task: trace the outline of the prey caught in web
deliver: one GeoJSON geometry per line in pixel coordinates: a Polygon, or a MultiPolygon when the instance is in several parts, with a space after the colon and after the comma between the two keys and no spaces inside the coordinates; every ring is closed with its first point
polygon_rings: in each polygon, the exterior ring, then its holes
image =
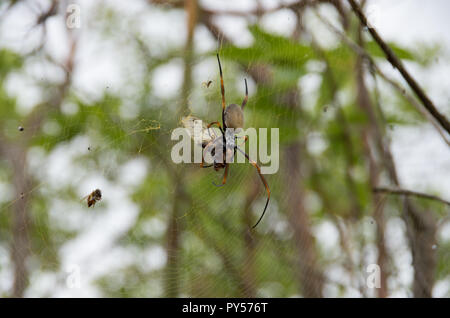
{"type": "Polygon", "coordinates": [[[93,206],[94,207],[96,203],[102,199],[102,194],[100,189],[96,189],[88,195],[81,199],[81,201],[87,200],[87,206],[89,207],[93,206]]]}
{"type": "MultiPolygon", "coordinates": [[[[200,119],[192,116],[184,117],[182,120],[184,127],[190,132],[190,136],[202,146],[203,150],[201,168],[207,168],[212,167],[217,171],[224,169],[223,179],[222,184],[215,186],[222,186],[226,184],[229,166],[238,151],[244,155],[251,164],[255,167],[260,178],[267,192],[267,200],[263,211],[256,224],[251,228],[255,228],[261,221],[267,209],[270,198],[270,190],[267,182],[261,172],[261,169],[255,161],[251,159],[249,155],[237,145],[237,137],[234,131],[243,129],[244,121],[244,115],[243,111],[248,99],[248,92],[247,81],[245,78],[245,83],[246,93],[241,106],[234,104],[230,104],[226,107],[225,96],[225,91],[222,70],[219,55],[217,54],[220,76],[222,103],[222,125],[218,120],[207,125],[203,124],[202,130],[200,134],[200,138],[195,138],[194,129],[195,121],[200,119]],[[214,159],[213,163],[205,165],[204,158],[204,154],[211,154],[214,159]],[[221,135],[218,136],[211,127],[216,126],[219,128],[221,135]],[[216,153],[216,149],[222,150],[221,153],[216,153]]],[[[243,141],[246,142],[247,138],[243,141]]]]}

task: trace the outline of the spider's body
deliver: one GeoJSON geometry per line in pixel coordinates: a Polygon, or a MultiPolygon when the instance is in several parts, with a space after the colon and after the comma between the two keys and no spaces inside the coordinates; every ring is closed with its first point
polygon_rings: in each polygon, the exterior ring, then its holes
{"type": "Polygon", "coordinates": [[[235,130],[243,128],[244,124],[244,115],[243,110],[240,105],[235,104],[231,104],[226,107],[224,114],[224,119],[226,128],[234,128],[235,130]]]}
{"type": "MultiPolygon", "coordinates": [[[[222,125],[217,121],[203,127],[202,135],[207,137],[202,140],[201,144],[204,149],[203,154],[211,155],[214,159],[212,164],[208,165],[204,165],[203,156],[201,166],[204,168],[212,167],[217,171],[225,168],[223,179],[221,186],[225,185],[228,173],[229,163],[233,163],[236,151],[241,152],[257,170],[261,180],[264,185],[267,192],[268,196],[263,212],[259,219],[253,228],[258,225],[265,213],[270,199],[270,192],[269,187],[256,162],[251,159],[248,154],[237,145],[236,141],[237,137],[235,133],[237,133],[244,127],[244,115],[243,111],[248,99],[248,92],[247,81],[245,81],[246,94],[241,106],[234,104],[226,106],[225,99],[225,91],[222,70],[219,56],[217,53],[220,75],[222,102],[222,125]],[[217,124],[222,134],[221,136],[212,136],[210,127],[217,124]]],[[[194,123],[196,118],[190,116],[182,120],[185,127],[193,130],[194,123]]]]}
{"type": "Polygon", "coordinates": [[[224,135],[216,137],[204,147],[204,154],[210,154],[213,159],[213,166],[216,171],[218,171],[221,169],[226,168],[227,164],[234,162],[234,156],[236,152],[236,137],[232,129],[227,129],[224,135]],[[220,153],[216,153],[216,149],[223,151],[220,153]],[[225,138],[225,144],[223,143],[225,138]]]}

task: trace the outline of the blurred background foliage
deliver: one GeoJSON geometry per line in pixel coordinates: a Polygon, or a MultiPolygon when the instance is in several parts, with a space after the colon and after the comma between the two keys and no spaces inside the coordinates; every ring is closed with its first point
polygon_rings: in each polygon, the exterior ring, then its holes
{"type": "MultiPolygon", "coordinates": [[[[301,19],[306,13],[324,9],[335,14],[343,34],[363,48],[380,65],[387,64],[383,53],[361,26],[345,1],[296,1],[279,9],[293,11],[298,19],[293,35],[289,36],[267,32],[259,23],[258,12],[248,13],[252,44],[247,46],[236,45],[213,19],[221,10],[214,11],[195,1],[146,1],[147,10],[163,13],[180,12],[185,20],[186,40],[178,46],[152,47],[150,38],[135,29],[135,24],[106,2],[102,2],[82,23],[104,39],[131,51],[129,60],[115,60],[129,71],[129,84],[133,89],[106,87],[93,98],[73,87],[72,74],[77,71],[78,30],[65,29],[69,52],[63,62],[54,62],[45,46],[26,52],[15,52],[7,48],[0,49],[0,178],[3,191],[0,203],[0,268],[9,278],[0,287],[1,296],[54,296],[54,290],[38,287],[48,276],[53,285],[65,289],[67,276],[64,246],[78,239],[89,224],[95,223],[97,237],[102,236],[103,224],[114,218],[115,203],[110,184],[120,186],[137,212],[131,223],[114,238],[108,248],[117,250],[113,266],[104,274],[88,276],[96,293],[86,295],[121,297],[284,297],[299,296],[312,297],[335,296],[387,297],[400,290],[407,296],[431,297],[434,283],[449,280],[450,243],[438,242],[437,231],[445,222],[449,207],[439,202],[412,197],[373,193],[374,188],[381,185],[401,187],[397,179],[389,145],[391,130],[402,125],[419,127],[428,121],[404,96],[413,92],[395,90],[370,68],[370,64],[339,38],[333,45],[320,46],[314,37],[314,24],[308,25],[301,19]],[[191,114],[212,122],[220,119],[220,89],[215,55],[218,51],[222,60],[227,102],[241,103],[244,90],[244,76],[250,80],[250,98],[245,113],[247,127],[280,128],[280,171],[267,177],[272,193],[268,213],[256,230],[250,229],[262,210],[266,194],[252,165],[233,165],[226,187],[216,189],[210,182],[221,179],[221,174],[195,165],[176,165],[170,160],[172,130],[179,126],[182,116],[191,114]],[[41,90],[39,101],[28,111],[18,111],[17,100],[8,93],[6,80],[15,74],[27,77],[41,90]],[[163,98],[154,86],[155,74],[159,68],[174,62],[182,71],[180,87],[176,94],[163,98]],[[386,226],[392,221],[414,273],[406,286],[402,282],[397,250],[386,237],[386,226]],[[68,153],[73,169],[63,181],[44,164],[63,153],[68,153]],[[45,69],[56,68],[61,80],[33,77],[25,68],[37,58],[45,69]],[[103,200],[90,210],[79,199],[97,187],[99,178],[104,178],[103,200]],[[137,172],[139,182],[123,182],[122,168],[134,160],[143,161],[146,168],[137,172]],[[366,266],[377,263],[381,270],[381,289],[368,289],[366,266]],[[193,48],[206,38],[218,47],[201,51],[193,48]],[[324,229],[329,245],[316,239],[318,228],[324,229]],[[209,67],[197,78],[196,65],[206,61],[209,67]],[[316,84],[311,90],[301,84],[308,80],[316,84]],[[198,83],[212,80],[210,87],[198,83]]],[[[388,43],[400,59],[419,67],[425,67],[441,52],[438,47],[407,48],[395,43],[388,43]]],[[[7,0],[1,7],[4,16],[20,5],[7,0]]],[[[64,19],[66,2],[60,1],[54,14],[64,19]]],[[[83,275],[91,270],[88,263],[80,267],[83,275]]],[[[44,21],[32,28],[49,27],[44,21]]],[[[51,8],[52,2],[48,0],[41,8],[51,8]]],[[[96,245],[95,239],[83,246],[96,245]]]]}

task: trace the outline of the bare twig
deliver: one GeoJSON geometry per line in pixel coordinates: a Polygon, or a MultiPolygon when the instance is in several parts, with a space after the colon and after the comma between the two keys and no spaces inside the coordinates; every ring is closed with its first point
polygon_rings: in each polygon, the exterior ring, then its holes
{"type": "Polygon", "coordinates": [[[228,15],[245,17],[250,16],[260,16],[271,13],[276,12],[282,9],[296,9],[303,6],[307,5],[308,1],[300,0],[289,4],[282,3],[277,6],[273,8],[265,9],[258,6],[256,9],[248,11],[226,10],[213,10],[202,8],[202,11],[208,14],[215,15],[228,15]]]}
{"type": "Polygon", "coordinates": [[[318,44],[312,32],[308,32],[311,38],[311,45],[318,57],[325,63],[324,78],[328,81],[331,90],[332,102],[336,107],[336,117],[342,128],[342,137],[345,143],[347,150],[345,153],[347,169],[346,170],[346,181],[348,185],[349,191],[348,195],[352,204],[352,215],[356,218],[362,216],[362,211],[361,206],[356,195],[357,191],[356,187],[356,183],[352,177],[351,170],[353,164],[354,152],[354,148],[352,144],[350,127],[348,123],[341,105],[340,104],[337,97],[338,93],[338,84],[328,59],[324,51],[318,44]]]}
{"type": "MultiPolygon", "coordinates": [[[[175,189],[171,214],[168,222],[168,226],[166,235],[167,239],[167,244],[166,248],[168,259],[165,270],[164,278],[165,284],[164,288],[166,297],[178,297],[180,293],[180,253],[181,235],[183,229],[177,220],[182,215],[183,204],[182,199],[186,198],[184,183],[184,171],[178,166],[173,169],[174,177],[173,181],[175,189]]],[[[193,57],[194,33],[198,18],[198,4],[197,0],[188,0],[184,2],[187,18],[186,22],[187,32],[184,55],[184,74],[183,85],[181,93],[181,97],[183,101],[179,108],[179,112],[183,113],[187,111],[188,100],[192,84],[192,61],[193,57]]]]}
{"type": "Polygon", "coordinates": [[[63,67],[66,71],[66,76],[64,81],[57,86],[56,93],[52,94],[43,102],[35,106],[33,110],[24,120],[26,129],[21,135],[20,142],[8,141],[6,137],[0,134],[0,140],[2,140],[2,153],[11,164],[13,168],[13,182],[17,196],[20,195],[21,199],[16,201],[12,209],[12,232],[11,255],[12,261],[14,265],[14,278],[12,292],[12,297],[23,297],[29,281],[29,271],[27,267],[27,260],[30,254],[32,220],[30,217],[29,205],[33,197],[29,196],[33,189],[34,181],[32,176],[27,169],[27,148],[36,132],[40,130],[44,121],[47,117],[49,111],[58,109],[66,96],[70,86],[73,67],[73,63],[76,51],[76,40],[72,37],[72,33],[69,33],[69,38],[71,45],[68,57],[63,67]]]}
{"type": "MultiPolygon", "coordinates": [[[[379,120],[384,117],[381,108],[377,107],[380,104],[374,104],[371,99],[369,90],[366,83],[365,78],[364,57],[358,55],[356,58],[355,68],[356,96],[357,105],[364,111],[368,119],[368,123],[362,128],[361,133],[362,149],[368,163],[369,183],[371,187],[377,186],[384,167],[388,166],[391,158],[388,141],[384,135],[383,126],[379,120]],[[383,155],[376,156],[377,152],[383,155]]],[[[380,268],[380,287],[376,290],[377,297],[384,298],[388,296],[388,285],[387,283],[389,275],[388,269],[389,256],[386,245],[385,234],[386,223],[385,221],[384,200],[378,195],[374,195],[373,200],[374,209],[373,214],[376,224],[376,244],[378,253],[377,262],[380,268]]],[[[356,36],[358,45],[364,49],[365,42],[362,33],[362,29],[358,25],[356,36]]],[[[396,173],[391,173],[392,178],[396,177],[396,173]]]]}
{"type": "Polygon", "coordinates": [[[377,187],[373,189],[373,192],[384,193],[399,195],[414,196],[426,199],[434,200],[445,204],[449,206],[450,206],[450,201],[447,201],[437,196],[410,190],[394,188],[381,187],[377,187]]]}
{"type": "Polygon", "coordinates": [[[438,111],[433,103],[429,98],[421,87],[409,73],[404,66],[402,62],[395,54],[392,50],[385,42],[374,28],[369,25],[367,19],[362,11],[361,7],[353,0],[348,0],[353,10],[358,17],[362,25],[367,28],[374,39],[386,55],[387,59],[393,67],[397,68],[403,77],[407,82],[411,88],[422,102],[424,106],[429,112],[441,125],[449,134],[450,132],[450,123],[447,118],[438,111]]]}
{"type": "Polygon", "coordinates": [[[388,83],[403,96],[404,96],[406,100],[432,124],[440,135],[446,144],[450,146],[450,141],[435,118],[411,95],[397,82],[390,78],[383,72],[381,70],[370,55],[365,49],[361,47],[328,21],[315,9],[315,13],[319,20],[323,23],[334,33],[351,49],[357,54],[367,60],[372,68],[382,79],[388,83]]]}
{"type": "Polygon", "coordinates": [[[426,118],[427,118],[441,136],[445,143],[450,146],[450,141],[447,137],[445,132],[441,128],[441,126],[437,123],[435,118],[431,116],[429,112],[428,113],[420,103],[411,95],[407,93],[405,89],[403,89],[399,83],[388,77],[374,64],[376,63],[371,63],[371,65],[375,66],[375,71],[383,80],[387,82],[395,89],[404,96],[405,99],[414,107],[426,118]]]}
{"type": "MultiPolygon", "coordinates": [[[[215,10],[202,7],[201,10],[204,14],[217,16],[220,15],[228,15],[240,17],[260,16],[271,13],[276,12],[282,9],[294,9],[306,5],[308,1],[306,0],[299,0],[292,3],[286,4],[282,3],[272,8],[265,9],[260,6],[253,10],[246,11],[232,10],[215,10]]],[[[184,4],[184,0],[147,0],[150,4],[169,7],[172,8],[183,8],[184,4]]]]}

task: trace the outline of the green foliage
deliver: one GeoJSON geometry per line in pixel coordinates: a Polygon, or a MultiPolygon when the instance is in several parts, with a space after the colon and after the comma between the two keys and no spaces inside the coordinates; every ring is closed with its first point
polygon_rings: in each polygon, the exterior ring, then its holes
{"type": "MultiPolygon", "coordinates": [[[[93,148],[72,156],[85,175],[75,176],[72,183],[53,186],[37,171],[30,172],[30,182],[37,184],[29,202],[31,252],[40,269],[56,273],[61,271],[60,247],[81,235],[81,230],[60,228],[52,213],[72,213],[51,209],[56,200],[80,206],[78,188],[89,178],[101,177],[115,186],[124,188],[139,212],[132,224],[116,238],[111,247],[129,251],[134,258],[95,281],[102,295],[114,297],[159,297],[165,294],[165,265],[149,270],[145,259],[149,248],[156,247],[166,251],[171,231],[178,231],[178,281],[181,295],[191,297],[248,297],[243,282],[246,278],[253,284],[254,296],[288,297],[301,294],[302,274],[298,271],[306,252],[296,243],[289,212],[300,207],[291,207],[286,198],[296,188],[287,180],[295,173],[302,205],[306,212],[304,221],[308,226],[339,220],[348,227],[352,248],[364,248],[362,239],[351,234],[362,232],[364,218],[374,216],[374,202],[370,182],[369,143],[365,138],[372,128],[369,116],[356,101],[355,53],[342,43],[333,48],[323,49],[323,58],[309,43],[270,33],[255,25],[248,27],[254,41],[247,48],[225,43],[219,52],[224,66],[226,62],[226,101],[241,101],[243,96],[235,87],[241,71],[254,82],[245,111],[245,127],[280,128],[280,172],[266,177],[271,189],[271,202],[266,217],[256,231],[247,229],[260,215],[266,194],[252,165],[231,165],[226,187],[213,187],[212,182],[221,182],[223,171],[217,172],[212,168],[202,170],[196,165],[174,165],[170,158],[172,130],[178,126],[185,106],[204,105],[206,119],[213,121],[220,119],[220,91],[217,79],[208,91],[191,87],[188,95],[165,98],[157,98],[152,83],[155,70],[184,56],[182,48],[170,48],[154,53],[140,34],[120,37],[120,42],[136,48],[136,61],[144,74],[132,102],[136,104],[136,117],[123,116],[130,98],[123,89],[115,95],[105,91],[101,97],[91,101],[71,88],[59,107],[49,107],[51,91],[44,89],[44,100],[27,115],[16,114],[16,100],[7,94],[4,80],[9,74],[20,69],[26,58],[5,49],[0,50],[0,130],[8,144],[43,150],[45,161],[82,136],[88,139],[93,148]],[[148,171],[140,184],[132,186],[121,184],[120,169],[127,160],[140,158],[148,164],[148,171]],[[37,114],[44,116],[43,124],[26,140],[17,130],[18,124],[37,114]],[[319,78],[318,88],[310,92],[298,85],[314,64],[320,65],[315,73],[319,78]],[[299,151],[299,162],[289,164],[286,156],[293,147],[299,151]],[[63,111],[62,104],[71,104],[77,110],[69,114],[63,111]],[[169,227],[177,206],[182,213],[175,215],[176,230],[169,227]],[[308,204],[308,195],[318,197],[319,204],[308,204]],[[44,129],[46,124],[57,127],[56,132],[44,129]],[[182,100],[188,100],[189,105],[182,105],[182,100]]],[[[389,91],[389,96],[379,101],[386,117],[377,119],[380,126],[395,124],[419,125],[423,120],[404,98],[389,91]]],[[[118,13],[110,8],[100,9],[96,24],[106,39],[117,35],[114,27],[120,23],[118,13]]],[[[15,192],[15,199],[0,205],[0,243],[11,244],[12,208],[18,198],[15,192]]],[[[348,268],[346,255],[329,255],[318,242],[310,242],[313,252],[317,249],[318,263],[348,268]]],[[[390,42],[390,46],[401,59],[424,64],[429,60],[424,55],[434,55],[438,51],[431,48],[422,55],[390,42]]],[[[448,278],[450,245],[439,244],[439,261],[436,274],[437,279],[448,278]]],[[[0,181],[14,186],[11,162],[0,157],[0,181]]],[[[418,206],[445,216],[442,206],[419,200],[418,206]]],[[[368,41],[365,46],[371,55],[380,59],[385,56],[374,42],[368,41]]],[[[393,200],[389,208],[393,215],[400,216],[401,200],[393,200]]],[[[368,84],[369,94],[375,106],[375,88],[368,84]]],[[[102,207],[83,212],[97,217],[102,207]]],[[[345,295],[345,287],[337,284],[340,294],[345,295]]],[[[194,56],[193,68],[202,56],[194,56]]],[[[217,70],[211,70],[205,77],[216,75],[217,70]]],[[[205,56],[213,56],[217,51],[210,51],[205,56]]],[[[109,202],[107,192],[102,202],[109,202]]]]}
{"type": "Polygon", "coordinates": [[[23,62],[22,57],[19,55],[9,50],[5,49],[0,49],[0,83],[3,82],[3,81],[7,74],[14,70],[18,69],[22,66],[23,62]]]}
{"type": "Polygon", "coordinates": [[[443,245],[436,246],[437,252],[437,259],[438,261],[436,271],[436,279],[438,280],[447,279],[450,275],[450,268],[448,265],[450,261],[450,242],[446,241],[443,245]]]}
{"type": "MultiPolygon", "coordinates": [[[[401,47],[398,45],[394,43],[390,42],[391,43],[387,43],[397,57],[403,60],[416,61],[417,61],[417,58],[414,53],[405,48],[401,47]]],[[[376,57],[385,58],[385,55],[381,49],[376,42],[372,41],[367,41],[366,44],[367,50],[372,56],[376,57]]]]}
{"type": "MultiPolygon", "coordinates": [[[[252,25],[249,29],[254,39],[253,45],[247,48],[241,48],[234,46],[226,45],[221,50],[221,55],[228,59],[248,65],[255,63],[268,63],[280,68],[285,71],[290,70],[301,75],[304,71],[303,67],[308,60],[313,56],[313,52],[310,46],[303,45],[288,39],[285,37],[268,33],[264,31],[256,25],[252,25]]],[[[284,77],[282,81],[286,80],[284,77]]]]}

